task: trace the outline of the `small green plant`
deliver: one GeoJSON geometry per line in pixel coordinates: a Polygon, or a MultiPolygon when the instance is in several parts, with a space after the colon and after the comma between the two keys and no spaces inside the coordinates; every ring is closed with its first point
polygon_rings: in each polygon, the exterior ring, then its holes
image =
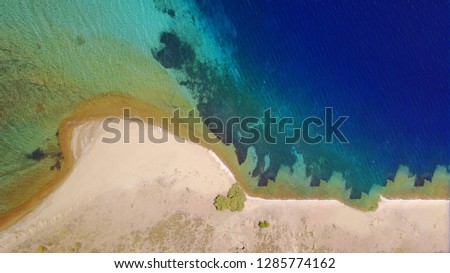
{"type": "Polygon", "coordinates": [[[78,253],[80,250],[81,246],[82,246],[80,242],[76,241],[78,242],[75,242],[73,247],[69,248],[69,252],[72,253],[78,253]]]}
{"type": "Polygon", "coordinates": [[[246,200],[246,196],[243,190],[241,189],[237,183],[232,185],[227,194],[227,196],[219,195],[215,198],[214,203],[214,207],[215,205],[216,209],[222,211],[227,209],[231,211],[242,211],[244,207],[244,204],[246,200]]]}
{"type": "Polygon", "coordinates": [[[265,220],[263,221],[259,221],[258,225],[261,229],[266,228],[270,227],[269,226],[269,223],[265,220]]]}
{"type": "Polygon", "coordinates": [[[44,253],[48,252],[48,251],[47,247],[43,246],[44,245],[39,245],[38,249],[38,253],[44,253]]]}
{"type": "Polygon", "coordinates": [[[221,211],[224,210],[229,209],[230,205],[230,201],[227,197],[222,195],[218,195],[215,199],[214,202],[214,206],[215,204],[216,209],[221,211]]]}

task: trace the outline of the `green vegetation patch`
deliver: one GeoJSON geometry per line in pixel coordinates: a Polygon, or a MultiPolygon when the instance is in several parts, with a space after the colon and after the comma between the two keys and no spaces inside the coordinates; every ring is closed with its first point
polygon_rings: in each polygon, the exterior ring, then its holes
{"type": "Polygon", "coordinates": [[[246,196],[243,190],[241,189],[237,183],[232,185],[232,186],[229,190],[227,196],[219,195],[215,198],[214,203],[214,207],[215,205],[216,209],[221,211],[225,210],[236,211],[242,211],[244,207],[244,204],[246,200],[246,196]]]}
{"type": "Polygon", "coordinates": [[[269,223],[265,220],[263,221],[259,221],[258,225],[261,229],[266,228],[270,227],[269,226],[269,223]]]}

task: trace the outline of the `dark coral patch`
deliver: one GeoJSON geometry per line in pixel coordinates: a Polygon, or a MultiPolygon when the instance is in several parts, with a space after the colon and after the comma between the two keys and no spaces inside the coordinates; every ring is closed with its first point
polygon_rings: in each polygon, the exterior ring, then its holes
{"type": "Polygon", "coordinates": [[[167,14],[173,18],[174,16],[175,18],[175,10],[173,9],[168,9],[167,12],[167,14]]]}
{"type": "Polygon", "coordinates": [[[353,189],[352,190],[350,194],[349,199],[353,199],[351,200],[357,199],[361,199],[362,195],[362,192],[361,191],[357,191],[353,189]]]}
{"type": "Polygon", "coordinates": [[[27,158],[30,159],[38,161],[43,159],[47,156],[41,148],[37,148],[37,149],[32,152],[32,153],[27,155],[27,158]]]}
{"type": "Polygon", "coordinates": [[[53,164],[50,168],[51,171],[56,170],[60,170],[61,168],[61,163],[60,159],[57,159],[55,163],[56,164],[53,164]]]}
{"type": "Polygon", "coordinates": [[[155,54],[155,58],[163,67],[168,68],[181,69],[183,64],[194,61],[195,59],[195,53],[190,45],[180,40],[176,34],[168,32],[163,32],[160,37],[160,42],[166,46],[160,50],[155,54]]]}
{"type": "Polygon", "coordinates": [[[164,8],[162,11],[164,13],[166,13],[173,18],[174,16],[175,18],[175,10],[171,8],[169,9],[164,8]]]}
{"type": "Polygon", "coordinates": [[[417,177],[414,183],[414,187],[423,187],[426,181],[430,181],[430,183],[432,179],[432,175],[431,173],[428,173],[421,175],[417,177]]]}
{"type": "Polygon", "coordinates": [[[321,181],[319,177],[313,176],[311,180],[310,185],[312,187],[319,187],[320,185],[320,181],[321,181]]]}

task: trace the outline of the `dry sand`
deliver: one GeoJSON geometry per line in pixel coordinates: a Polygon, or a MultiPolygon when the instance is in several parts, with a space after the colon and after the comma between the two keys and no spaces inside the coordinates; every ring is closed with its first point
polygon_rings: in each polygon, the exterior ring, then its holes
{"type": "MultiPolygon", "coordinates": [[[[449,252],[449,200],[382,200],[376,212],[363,212],[346,206],[334,200],[266,200],[249,197],[242,212],[221,212],[214,210],[213,201],[218,194],[224,194],[235,181],[230,172],[211,151],[192,143],[178,143],[171,134],[168,142],[163,144],[148,143],[142,144],[137,143],[137,126],[131,129],[132,143],[105,144],[100,141],[103,136],[111,136],[101,129],[100,121],[93,120],[75,128],[72,139],[72,148],[76,161],[73,170],[65,181],[31,213],[16,224],[0,233],[0,252],[36,252],[39,246],[45,246],[49,252],[289,252],[398,252],[449,252]],[[257,223],[262,220],[267,220],[271,227],[261,230],[257,223]]],[[[160,128],[150,127],[156,135],[160,135],[160,128]]]]}

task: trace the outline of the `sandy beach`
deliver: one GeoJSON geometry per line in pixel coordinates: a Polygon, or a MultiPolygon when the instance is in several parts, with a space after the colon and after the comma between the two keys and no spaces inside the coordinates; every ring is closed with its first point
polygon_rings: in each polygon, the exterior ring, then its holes
{"type": "MultiPolygon", "coordinates": [[[[212,201],[219,194],[225,194],[235,181],[231,173],[211,151],[197,144],[177,142],[173,135],[169,135],[169,141],[161,145],[149,142],[138,144],[137,125],[131,129],[131,143],[106,144],[101,142],[102,137],[110,135],[102,130],[100,120],[93,119],[74,129],[71,144],[75,165],[66,180],[35,209],[17,223],[0,233],[0,252],[37,252],[40,246],[51,252],[449,252],[449,200],[382,200],[377,210],[373,212],[363,212],[332,200],[267,200],[249,197],[242,212],[216,211],[212,201]],[[269,221],[269,228],[259,229],[258,221],[269,221]]],[[[155,136],[159,137],[162,131],[157,127],[152,127],[155,136]]]]}

